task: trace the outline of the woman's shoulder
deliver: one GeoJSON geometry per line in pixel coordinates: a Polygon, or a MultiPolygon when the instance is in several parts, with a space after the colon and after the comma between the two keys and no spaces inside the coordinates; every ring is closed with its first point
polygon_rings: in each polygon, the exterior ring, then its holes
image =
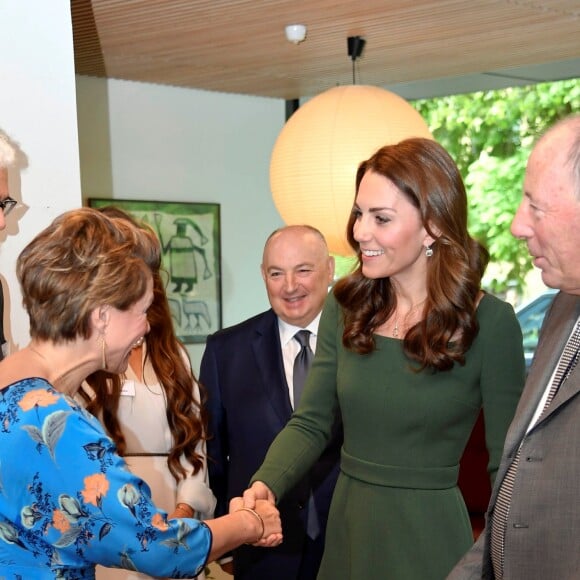
{"type": "Polygon", "coordinates": [[[65,425],[69,434],[74,430],[90,431],[92,433],[102,434],[102,427],[98,420],[88,413],[71,395],[63,393],[57,390],[45,379],[38,377],[31,377],[14,382],[6,387],[2,400],[6,406],[10,408],[13,425],[35,425],[43,430],[52,433],[51,438],[58,431],[62,431],[65,425]]]}
{"type": "Polygon", "coordinates": [[[488,292],[482,292],[477,309],[478,312],[510,312],[508,311],[514,312],[513,306],[508,302],[488,292]]]}
{"type": "MultiPolygon", "coordinates": [[[[33,401],[56,401],[62,396],[45,378],[32,376],[32,377],[19,378],[7,381],[7,383],[1,390],[5,393],[4,398],[11,399],[33,401]]],[[[23,409],[23,405],[19,402],[19,406],[23,409]]]]}
{"type": "Polygon", "coordinates": [[[327,296],[325,300],[325,307],[332,307],[337,308],[338,306],[338,302],[334,292],[333,288],[331,288],[327,295],[327,296]]]}
{"type": "Polygon", "coordinates": [[[20,401],[19,406],[24,410],[29,410],[28,407],[33,408],[37,414],[42,414],[44,409],[44,413],[49,414],[55,410],[60,410],[71,411],[75,413],[79,412],[79,418],[85,419],[87,417],[93,419],[92,415],[85,411],[84,407],[75,395],[64,393],[54,388],[46,379],[34,377],[33,378],[25,379],[11,385],[20,391],[20,401]]]}
{"type": "Polygon", "coordinates": [[[45,388],[54,389],[47,379],[38,376],[30,376],[26,377],[20,378],[14,380],[7,383],[6,387],[12,387],[20,389],[39,388],[45,388]]]}
{"type": "Polygon", "coordinates": [[[510,327],[514,325],[518,325],[514,307],[508,302],[490,293],[485,292],[482,297],[477,308],[477,317],[481,328],[492,327],[497,331],[501,328],[510,327]]]}
{"type": "Polygon", "coordinates": [[[323,306],[323,317],[327,319],[336,319],[341,311],[341,307],[332,289],[328,293],[323,306]]]}

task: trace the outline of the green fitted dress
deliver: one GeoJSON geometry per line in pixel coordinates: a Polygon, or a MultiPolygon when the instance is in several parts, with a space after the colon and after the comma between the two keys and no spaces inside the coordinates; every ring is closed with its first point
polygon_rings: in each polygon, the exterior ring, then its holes
{"type": "Polygon", "coordinates": [[[320,323],[316,354],[298,410],[273,443],[262,466],[252,479],[265,482],[279,498],[306,473],[324,447],[331,428],[334,413],[338,411],[343,419],[344,435],[340,475],[333,497],[326,538],[326,546],[318,580],[442,580],[473,542],[470,522],[462,496],[457,486],[458,464],[480,409],[484,409],[487,446],[490,454],[489,471],[492,480],[497,470],[507,429],[514,413],[525,379],[521,332],[512,307],[491,295],[484,296],[476,310],[481,330],[466,356],[466,364],[445,372],[411,372],[400,340],[376,336],[377,350],[368,355],[357,355],[342,347],[342,318],[333,294],[328,297],[320,323]]]}

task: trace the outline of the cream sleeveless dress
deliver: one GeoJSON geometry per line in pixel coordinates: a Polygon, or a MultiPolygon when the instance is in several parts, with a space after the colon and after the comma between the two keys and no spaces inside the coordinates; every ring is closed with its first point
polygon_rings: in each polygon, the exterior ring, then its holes
{"type": "MultiPolygon", "coordinates": [[[[164,391],[148,362],[145,366],[143,381],[139,381],[131,367],[127,369],[120,402],[118,415],[127,444],[125,459],[131,471],[143,479],[151,489],[153,502],[159,507],[171,514],[177,502],[184,502],[192,506],[198,519],[208,519],[212,517],[216,502],[215,498],[209,487],[206,463],[203,470],[177,484],[170,472],[167,463],[167,453],[173,443],[166,415],[166,401],[164,391]]],[[[140,580],[152,577],[140,573],[96,566],[96,580],[140,580]]],[[[191,472],[191,466],[183,458],[182,463],[187,470],[191,472]]],[[[199,390],[196,382],[194,396],[199,401],[199,390]]],[[[205,457],[205,444],[197,450],[205,457]]],[[[202,579],[206,577],[202,574],[196,578],[202,579]]]]}

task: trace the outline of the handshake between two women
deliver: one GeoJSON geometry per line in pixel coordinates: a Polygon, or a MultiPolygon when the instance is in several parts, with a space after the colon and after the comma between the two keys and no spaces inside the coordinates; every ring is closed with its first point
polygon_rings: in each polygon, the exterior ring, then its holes
{"type": "Polygon", "coordinates": [[[282,529],[279,511],[275,506],[275,496],[267,486],[261,482],[255,482],[250,488],[245,491],[243,497],[236,497],[231,500],[229,506],[229,513],[245,512],[249,515],[246,519],[246,525],[251,526],[256,529],[255,540],[247,543],[257,547],[275,547],[281,544],[283,539],[282,529]]]}

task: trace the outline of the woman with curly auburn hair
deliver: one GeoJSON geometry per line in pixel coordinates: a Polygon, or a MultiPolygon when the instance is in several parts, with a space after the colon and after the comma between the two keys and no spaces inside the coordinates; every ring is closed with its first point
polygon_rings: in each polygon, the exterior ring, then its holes
{"type": "Polygon", "coordinates": [[[517,406],[525,375],[521,332],[512,307],[480,289],[489,254],[467,232],[467,197],[460,174],[448,153],[433,140],[414,138],[383,147],[357,168],[356,195],[346,234],[359,259],[355,272],[337,282],[326,303],[320,323],[318,348],[298,410],[274,442],[244,497],[248,506],[256,499],[279,499],[305,473],[327,443],[335,412],[340,414],[345,429],[340,472],[333,498],[319,580],[373,578],[388,580],[442,580],[473,542],[469,517],[457,483],[459,462],[481,407],[484,411],[490,478],[496,474],[507,429],[517,406]]]}
{"type": "MultiPolygon", "coordinates": [[[[87,409],[101,420],[117,446],[118,453],[124,457],[131,471],[144,479],[151,487],[153,501],[175,517],[193,517],[207,519],[212,517],[216,501],[208,483],[205,445],[207,428],[207,413],[203,403],[201,387],[193,374],[186,349],[176,336],[159,264],[150,264],[153,272],[153,301],[147,313],[150,330],[145,340],[133,349],[129,358],[129,366],[122,376],[99,371],[89,376],[79,393],[87,402],[87,409]]],[[[158,243],[156,236],[151,230],[117,207],[108,206],[99,210],[117,223],[129,222],[133,227],[141,228],[158,243]]],[[[147,578],[129,571],[108,569],[97,567],[97,580],[147,578]]]]}

